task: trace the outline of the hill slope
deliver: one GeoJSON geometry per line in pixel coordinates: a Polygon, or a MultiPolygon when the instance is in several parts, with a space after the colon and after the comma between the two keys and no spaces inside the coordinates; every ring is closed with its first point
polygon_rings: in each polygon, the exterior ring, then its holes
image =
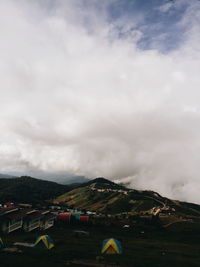
{"type": "Polygon", "coordinates": [[[9,201],[19,202],[34,203],[43,200],[51,199],[72,189],[70,186],[58,184],[54,182],[47,181],[25,176],[22,177],[16,178],[1,178],[0,181],[0,202],[9,201]]]}
{"type": "Polygon", "coordinates": [[[178,201],[174,201],[162,196],[155,192],[151,191],[141,191],[128,189],[103,178],[97,178],[85,184],[78,188],[76,188],[71,191],[57,197],[54,202],[60,203],[64,203],[70,206],[74,206],[76,208],[87,209],[106,213],[115,214],[124,212],[128,212],[134,214],[143,214],[151,212],[152,208],[157,207],[169,206],[171,210],[175,209],[177,214],[181,216],[184,215],[200,216],[200,206],[195,204],[187,203],[178,201]]]}

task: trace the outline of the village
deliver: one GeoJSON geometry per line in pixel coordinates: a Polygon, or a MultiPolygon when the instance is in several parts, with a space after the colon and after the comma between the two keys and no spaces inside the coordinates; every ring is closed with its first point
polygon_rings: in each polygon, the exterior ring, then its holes
{"type": "MultiPolygon", "coordinates": [[[[24,253],[22,258],[35,253],[39,256],[43,253],[40,249],[52,250],[51,256],[52,260],[56,259],[59,252],[65,260],[65,264],[59,259],[60,263],[72,266],[98,266],[105,266],[103,264],[112,260],[112,258],[105,258],[106,255],[122,255],[121,262],[125,262],[127,257],[132,255],[131,247],[137,242],[143,252],[144,249],[140,242],[149,243],[148,236],[153,233],[153,237],[156,241],[159,235],[164,234],[164,239],[167,227],[182,221],[176,213],[176,209],[170,206],[170,202],[163,198],[163,200],[157,193],[151,192],[145,195],[148,201],[158,204],[147,210],[140,210],[137,212],[128,212],[123,210],[118,213],[112,213],[87,208],[81,208],[70,202],[65,201],[65,199],[59,199],[25,203],[11,201],[0,203],[0,251],[3,256],[6,263],[11,252],[19,260],[19,254],[24,253]],[[78,252],[86,254],[79,257],[78,252]],[[130,243],[130,248],[125,244],[130,243]],[[91,248],[88,253],[88,246],[91,248]],[[68,250],[68,255],[64,252],[68,250]],[[157,201],[152,201],[156,198],[157,201]],[[85,261],[84,257],[88,258],[85,261]]],[[[100,200],[104,198],[104,195],[109,196],[115,195],[126,198],[132,196],[143,194],[142,192],[124,188],[114,188],[107,183],[101,184],[94,183],[84,189],[91,193],[100,196],[100,200]]],[[[69,200],[74,196],[74,190],[69,196],[69,200]]],[[[117,266],[115,261],[113,266],[117,266]]],[[[45,261],[48,262],[48,256],[45,261]]]]}
{"type": "MultiPolygon", "coordinates": [[[[170,231],[170,227],[174,224],[186,222],[192,226],[192,219],[182,219],[174,207],[170,205],[170,201],[157,195],[153,191],[144,195],[147,199],[156,205],[147,210],[140,210],[137,212],[131,212],[122,211],[118,213],[112,213],[87,208],[81,208],[70,202],[65,201],[65,199],[59,199],[25,203],[21,203],[12,201],[2,202],[0,206],[0,251],[3,261],[4,266],[8,262],[14,263],[15,259],[19,261],[22,267],[24,259],[33,263],[32,254],[37,255],[36,257],[41,257],[45,250],[51,253],[45,256],[45,264],[48,263],[48,266],[54,266],[53,262],[59,262],[61,266],[100,266],[110,263],[108,266],[123,266],[124,263],[134,262],[136,258],[139,264],[144,251],[148,254],[149,249],[145,249],[146,244],[151,244],[151,237],[155,243],[163,241],[168,239],[168,232],[171,240],[175,237],[170,231]],[[137,243],[140,253],[132,252],[137,243]],[[113,259],[113,254],[118,257],[113,259]],[[153,201],[156,197],[157,201],[153,201]]],[[[137,196],[144,193],[129,189],[117,189],[107,184],[105,188],[101,188],[105,185],[96,184],[96,186],[88,186],[85,190],[100,197],[100,201],[106,195],[106,197],[115,195],[127,198],[131,196],[137,196]]],[[[161,253],[161,257],[166,254],[166,249],[161,253]]],[[[69,193],[69,200],[74,194],[73,190],[71,196],[69,193]]],[[[161,242],[157,251],[162,246],[161,242]]],[[[145,260],[148,262],[148,255],[145,260]]]]}
{"type": "MultiPolygon", "coordinates": [[[[151,244],[151,238],[156,245],[159,239],[167,240],[169,234],[171,239],[174,238],[172,233],[160,224],[160,219],[165,218],[173,217],[175,210],[166,205],[158,207],[153,207],[149,213],[144,215],[132,215],[127,213],[115,214],[104,214],[96,211],[75,209],[74,207],[68,207],[63,204],[45,204],[35,205],[20,203],[6,202],[1,205],[0,210],[0,228],[1,234],[0,239],[1,255],[4,264],[9,261],[13,263],[14,259],[19,260],[23,265],[23,259],[30,258],[32,263],[31,255],[33,254],[38,256],[45,255],[45,262],[49,266],[53,266],[54,262],[59,262],[64,267],[66,263],[69,266],[103,266],[110,261],[111,266],[124,266],[117,263],[132,262],[136,260],[140,264],[143,251],[146,251],[145,261],[148,261],[148,254],[149,250],[145,249],[146,244],[151,244]],[[43,249],[51,250],[51,254],[44,254],[43,249]],[[136,245],[139,249],[139,256],[134,249],[136,245]],[[119,256],[113,260],[112,254],[119,256]],[[62,254],[62,258],[58,257],[62,254]]],[[[168,253],[167,249],[163,249],[160,257],[168,253]]],[[[156,248],[158,251],[163,246],[160,243],[160,248],[156,248]]]]}
{"type": "MultiPolygon", "coordinates": [[[[162,206],[153,207],[150,211],[140,215],[132,215],[126,212],[119,214],[106,214],[99,212],[88,210],[84,210],[72,208],[67,206],[63,204],[43,205],[36,206],[34,207],[30,204],[25,204],[20,203],[16,204],[12,202],[7,202],[0,205],[0,231],[4,233],[10,233],[14,231],[21,230],[25,232],[29,232],[37,229],[43,231],[48,229],[52,227],[57,223],[73,224],[102,225],[108,226],[113,225],[123,227],[129,227],[133,226],[137,223],[143,221],[152,221],[159,220],[159,216],[169,216],[175,213],[175,209],[170,207],[163,203],[162,206]]],[[[101,192],[100,190],[107,190],[107,192],[111,192],[116,189],[91,189],[101,192]]],[[[129,192],[127,191],[120,190],[123,195],[129,192]]]]}

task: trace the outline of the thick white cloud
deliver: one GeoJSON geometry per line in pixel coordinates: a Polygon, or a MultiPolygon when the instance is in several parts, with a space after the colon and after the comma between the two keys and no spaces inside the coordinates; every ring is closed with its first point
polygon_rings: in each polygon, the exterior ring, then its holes
{"type": "Polygon", "coordinates": [[[110,22],[108,18],[105,5],[100,6],[98,10],[93,6],[86,10],[80,3],[76,5],[71,1],[54,1],[54,8],[51,1],[42,6],[39,1],[19,1],[1,0],[0,5],[0,79],[1,83],[0,92],[0,168],[2,172],[29,172],[33,171],[59,173],[69,173],[91,177],[102,176],[112,179],[131,180],[132,187],[155,190],[169,197],[200,203],[199,189],[200,161],[200,75],[199,47],[200,35],[199,12],[195,2],[187,8],[184,18],[178,23],[185,29],[183,43],[176,50],[163,54],[157,50],[142,50],[137,47],[137,41],[143,34],[137,27],[143,16],[136,17],[134,21],[122,19],[110,22]],[[119,38],[118,25],[123,25],[124,38],[119,38]],[[136,25],[134,31],[132,25],[136,25]]]}

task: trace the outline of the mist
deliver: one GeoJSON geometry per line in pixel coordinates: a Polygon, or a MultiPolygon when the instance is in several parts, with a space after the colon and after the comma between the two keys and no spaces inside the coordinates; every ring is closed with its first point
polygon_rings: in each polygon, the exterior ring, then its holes
{"type": "Polygon", "coordinates": [[[175,5],[163,3],[151,8],[160,15],[160,22],[146,21],[146,9],[139,12],[136,5],[132,16],[110,14],[110,4],[118,6],[120,1],[94,1],[92,5],[87,1],[52,1],[0,0],[0,79],[1,83],[0,92],[0,172],[42,173],[78,176],[92,178],[101,176],[113,180],[129,182],[133,188],[154,190],[170,198],[200,203],[200,185],[199,181],[200,171],[200,79],[199,71],[200,67],[200,1],[177,1],[175,5]],[[184,8],[184,12],[174,24],[169,27],[164,19],[167,15],[171,16],[184,8]],[[167,32],[161,34],[165,27],[167,32]]]}

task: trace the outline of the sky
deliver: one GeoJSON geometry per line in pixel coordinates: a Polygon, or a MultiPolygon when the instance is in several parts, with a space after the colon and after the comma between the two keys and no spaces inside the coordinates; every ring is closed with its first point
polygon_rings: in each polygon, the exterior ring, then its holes
{"type": "Polygon", "coordinates": [[[200,1],[196,0],[101,0],[0,0],[0,133],[0,173],[26,174],[44,178],[53,177],[63,177],[84,176],[89,178],[104,177],[115,181],[128,182],[132,188],[154,190],[167,197],[193,202],[200,204],[200,95],[200,1]]]}

